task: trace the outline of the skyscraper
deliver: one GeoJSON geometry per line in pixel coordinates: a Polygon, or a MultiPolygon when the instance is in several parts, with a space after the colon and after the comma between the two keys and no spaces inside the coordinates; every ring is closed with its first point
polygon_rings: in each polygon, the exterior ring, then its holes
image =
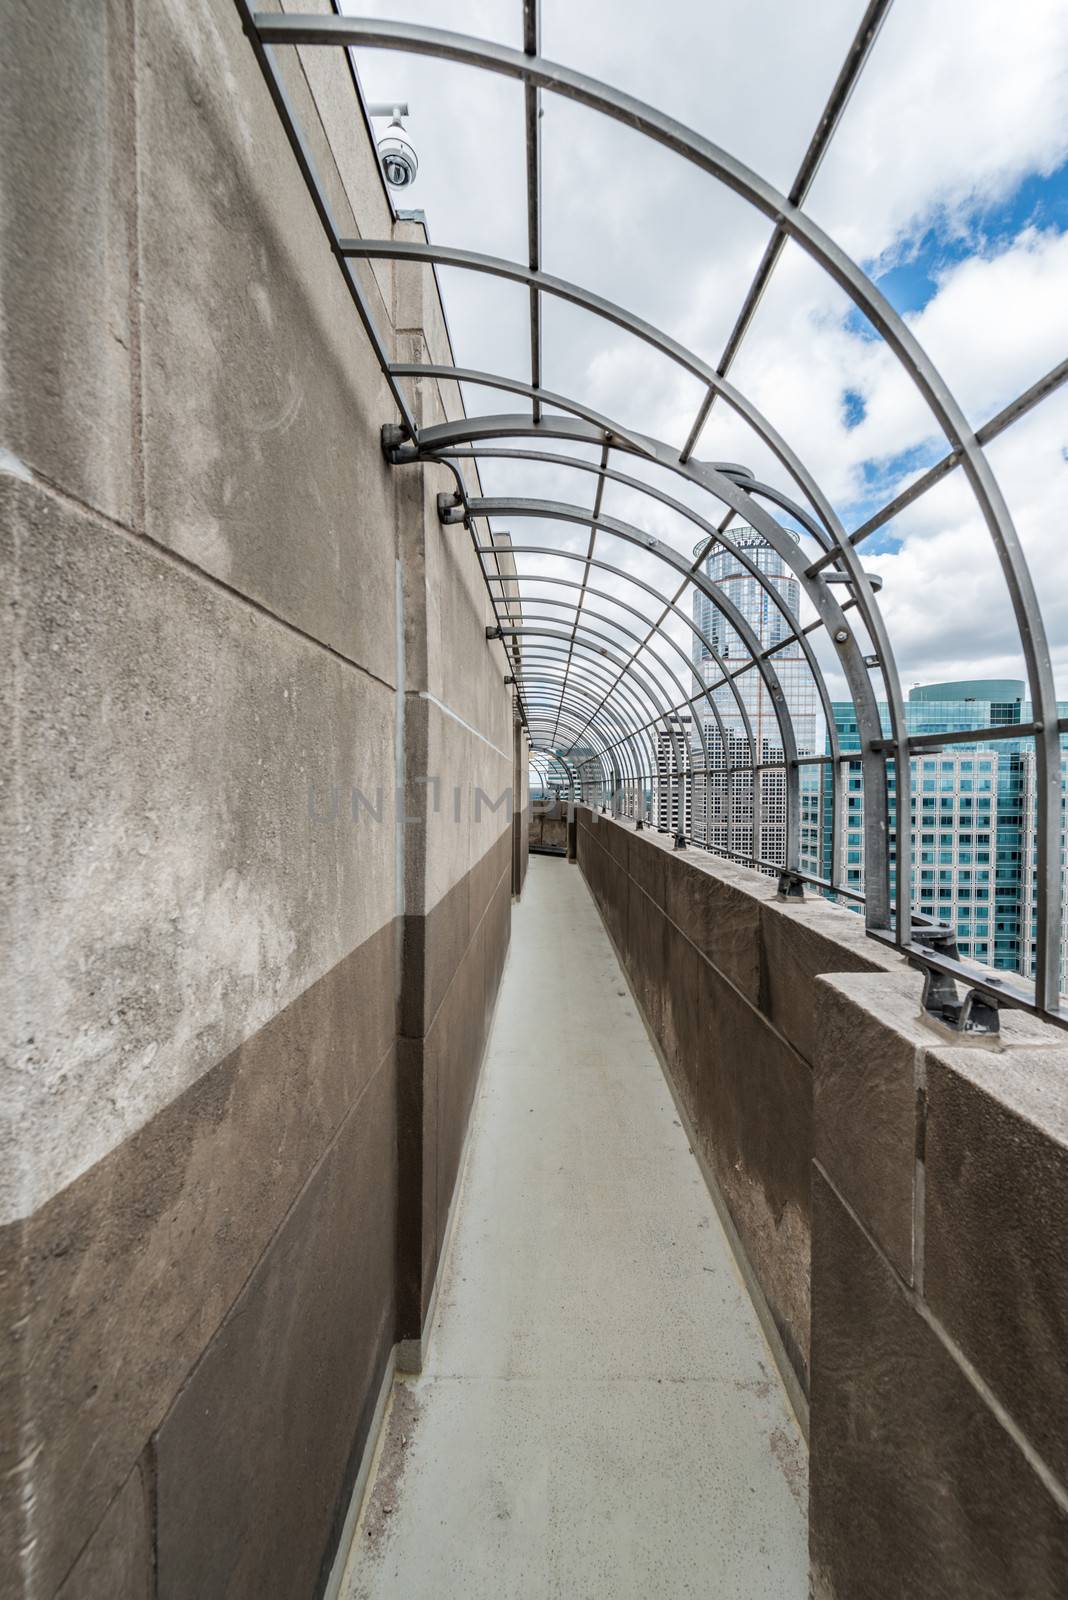
{"type": "MultiPolygon", "coordinates": [[[[722,683],[711,694],[723,723],[723,734],[705,703],[697,702],[693,710],[704,733],[708,754],[707,773],[699,736],[694,740],[693,833],[699,842],[777,866],[786,861],[786,782],[783,768],[763,772],[760,779],[761,825],[757,842],[753,840],[751,757],[744,722],[731,687],[722,683]],[[739,769],[732,783],[728,780],[728,767],[739,769]]],[[[817,695],[814,679],[786,616],[761,582],[722,544],[707,542],[694,548],[695,556],[708,546],[699,572],[723,591],[757,638],[761,651],[782,644],[772,659],[793,723],[799,755],[817,752],[817,695]]],[[[718,652],[728,673],[751,660],[748,646],[711,597],[695,587],[693,659],[698,688],[718,684],[723,674],[709,646],[718,652]]],[[[783,760],[782,738],[772,699],[755,667],[734,680],[751,724],[758,764],[783,760]]],[[[768,579],[794,618],[799,616],[800,584],[771,545],[753,528],[732,529],[730,538],[768,579]]],[[[802,865],[818,870],[817,806],[804,804],[819,793],[819,776],[816,768],[802,768],[802,865]]]]}
{"type": "MultiPolygon", "coordinates": [[[[1029,978],[1034,974],[1036,929],[1036,873],[1035,760],[1033,740],[1022,737],[985,744],[956,744],[920,753],[912,760],[909,805],[913,851],[912,898],[916,909],[954,926],[961,954],[1029,978]]],[[[1008,726],[1033,721],[1024,683],[1017,680],[974,680],[913,687],[905,708],[908,733],[951,733],[982,726],[1008,726]]],[[[860,890],[863,884],[863,787],[859,760],[845,768],[839,823],[846,885],[860,890]]],[[[853,704],[836,703],[833,708],[842,752],[860,748],[853,704]]],[[[891,862],[895,859],[899,821],[897,784],[888,785],[891,862]]],[[[830,783],[824,795],[824,875],[830,875],[830,783]]],[[[1068,992],[1068,950],[1063,932],[1059,958],[1061,992],[1068,992]]],[[[1062,739],[1061,782],[1063,792],[1068,770],[1068,739],[1062,739]]],[[[1065,824],[1061,823],[1061,873],[1065,872],[1065,824]]],[[[884,730],[889,731],[886,706],[879,706],[884,730]]],[[[1064,717],[1068,709],[1062,702],[1058,714],[1064,717]]]]}
{"type": "Polygon", "coordinates": [[[656,749],[655,822],[658,829],[689,838],[692,832],[693,787],[692,782],[693,751],[692,746],[692,719],[688,716],[673,715],[657,732],[656,749]]]}

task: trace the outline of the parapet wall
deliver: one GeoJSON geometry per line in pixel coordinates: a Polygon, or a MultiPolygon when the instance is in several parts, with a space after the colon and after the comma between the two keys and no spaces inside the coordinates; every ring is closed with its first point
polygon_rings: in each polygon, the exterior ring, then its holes
{"type": "MultiPolygon", "coordinates": [[[[9,864],[0,1229],[0,1593],[39,1600],[313,1596],[324,1589],[394,1344],[421,1336],[511,919],[510,790],[517,751],[503,646],[485,640],[491,611],[468,533],[439,528],[434,496],[453,487],[449,473],[390,469],[379,441],[396,410],[285,138],[233,0],[47,0],[4,8],[0,119],[4,156],[0,482],[10,675],[4,696],[4,846],[9,864]]],[[[343,233],[410,236],[415,223],[396,223],[342,52],[283,52],[286,84],[343,233]]],[[[451,359],[432,272],[407,264],[357,267],[384,340],[401,359],[451,359]]],[[[425,384],[415,403],[432,421],[460,405],[454,388],[425,384]]]]}
{"type": "Polygon", "coordinates": [[[812,1579],[815,1600],[976,1600],[1051,1600],[1068,1592],[1068,1313],[1068,1048],[1061,1033],[1025,1016],[1005,1014],[1001,1047],[964,1046],[920,1017],[921,976],[865,936],[859,917],[821,900],[779,903],[774,880],[693,849],[674,851],[669,837],[579,808],[577,855],[663,1057],[674,1089],[794,1380],[809,1397],[812,1579]]]}

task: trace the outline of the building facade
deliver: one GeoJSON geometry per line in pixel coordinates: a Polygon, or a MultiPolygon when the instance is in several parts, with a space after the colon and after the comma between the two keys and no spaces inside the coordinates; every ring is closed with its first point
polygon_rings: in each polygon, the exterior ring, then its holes
{"type": "Polygon", "coordinates": [[[663,726],[657,730],[653,820],[659,830],[691,838],[693,826],[693,794],[695,755],[692,744],[694,738],[692,720],[689,716],[675,715],[663,726]]]}
{"type": "MultiPolygon", "coordinates": [[[[1033,740],[1023,737],[984,744],[957,744],[915,755],[910,766],[909,823],[913,851],[912,896],[914,908],[954,926],[961,955],[1031,978],[1034,972],[1036,929],[1036,790],[1033,740]]],[[[909,734],[959,733],[975,727],[1026,724],[1033,720],[1024,682],[1016,680],[973,680],[913,687],[905,707],[909,734]]],[[[863,786],[859,759],[844,766],[839,821],[845,883],[859,892],[863,887],[863,786]]],[[[842,753],[860,748],[853,705],[836,702],[833,708],[842,753]]],[[[893,772],[888,782],[891,863],[895,860],[900,808],[898,789],[893,772]]],[[[824,782],[823,874],[830,874],[832,801],[829,779],[824,782]]],[[[1068,950],[1063,932],[1059,956],[1062,992],[1068,991],[1068,950]]],[[[1063,795],[1068,768],[1068,740],[1062,740],[1061,783],[1063,795]]],[[[1065,872],[1065,823],[1061,824],[1061,873],[1065,872]]],[[[889,732],[887,709],[881,706],[884,731],[889,732]]],[[[1068,704],[1060,704],[1059,716],[1068,715],[1068,704]]]]}
{"type": "MultiPolygon", "coordinates": [[[[786,862],[786,778],[781,766],[759,774],[760,825],[754,841],[752,762],[745,724],[732,688],[720,682],[723,674],[711,651],[715,648],[729,673],[751,660],[746,642],[709,595],[695,588],[692,611],[696,628],[692,646],[696,688],[710,688],[723,725],[722,733],[707,706],[694,705],[705,740],[695,733],[693,822],[694,838],[708,847],[758,859],[773,868],[786,862]]],[[[816,754],[820,741],[817,692],[813,677],[787,617],[763,584],[727,548],[711,542],[699,571],[720,589],[749,626],[763,651],[782,644],[772,660],[792,718],[799,756],[816,754]]],[[[757,765],[783,761],[782,738],[773,702],[757,669],[751,669],[734,680],[752,728],[757,765]]],[[[731,539],[767,579],[792,617],[799,617],[800,584],[771,545],[751,527],[732,530],[731,539]]],[[[802,768],[802,868],[816,873],[819,861],[819,774],[816,768],[802,768]]]]}

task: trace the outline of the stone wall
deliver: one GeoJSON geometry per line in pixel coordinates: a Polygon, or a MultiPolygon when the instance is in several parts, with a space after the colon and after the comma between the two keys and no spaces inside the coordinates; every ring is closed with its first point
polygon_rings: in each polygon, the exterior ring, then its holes
{"type": "MultiPolygon", "coordinates": [[[[484,638],[490,610],[467,534],[439,528],[433,507],[449,476],[386,466],[378,431],[396,415],[230,0],[7,0],[1,120],[5,159],[0,497],[10,660],[3,698],[7,965],[0,1286],[3,1294],[0,1592],[34,1599],[314,1595],[324,1587],[393,1345],[420,1332],[510,926],[509,819],[498,798],[512,784],[513,726],[503,647],[484,638]]],[[[341,53],[287,55],[287,84],[343,230],[386,237],[396,224],[341,53]]],[[[431,272],[359,267],[380,329],[400,358],[443,349],[444,325],[431,272]]],[[[416,398],[423,415],[454,410],[460,399],[444,385],[416,398]]]]}
{"type": "Polygon", "coordinates": [[[695,849],[673,851],[670,838],[579,808],[577,855],[646,1017],[790,1381],[809,1396],[812,1582],[816,1600],[975,1600],[1051,1600],[1068,1592],[1068,1280],[1063,1267],[1068,1224],[1068,1045],[1063,1034],[1022,1015],[1005,1013],[1000,1045],[961,1044],[920,1017],[921,976],[864,935],[859,917],[819,899],[781,904],[773,880],[695,849]]]}

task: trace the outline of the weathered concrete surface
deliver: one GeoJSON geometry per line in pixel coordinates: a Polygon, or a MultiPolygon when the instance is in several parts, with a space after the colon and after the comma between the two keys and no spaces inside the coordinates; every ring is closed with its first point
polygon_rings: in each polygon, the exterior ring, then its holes
{"type": "Polygon", "coordinates": [[[57,1600],[154,1600],[154,1564],[148,1466],[139,1463],[119,1491],[57,1594],[57,1600]]]}
{"type": "Polygon", "coordinates": [[[940,1320],[1030,1438],[1063,1485],[1068,1486],[1068,1277],[1064,1261],[1068,1234],[1068,1049],[1025,1047],[999,1056],[948,1049],[928,1053],[926,1079],[926,1299],[940,1320]]]}
{"type": "MultiPolygon", "coordinates": [[[[391,684],[395,681],[394,547],[381,533],[393,524],[394,477],[380,450],[379,427],[394,414],[388,391],[325,238],[232,2],[193,0],[180,7],[144,0],[139,9],[137,72],[140,118],[138,158],[146,527],[149,534],[391,684]],[[181,160],[175,159],[175,129],[182,129],[181,160]]],[[[334,173],[307,85],[285,52],[295,105],[321,173],[334,173]]],[[[349,82],[350,127],[358,119],[349,82]]],[[[347,71],[339,54],[331,64],[335,75],[347,71]]]]}
{"type": "Polygon", "coordinates": [[[213,1343],[159,1429],[155,1448],[160,1600],[201,1600],[206,1594],[312,1596],[341,1522],[393,1338],[395,1139],[395,1084],[390,1057],[371,1081],[276,1235],[213,1343]]]}
{"type": "Polygon", "coordinates": [[[905,1596],[936,1600],[1060,1600],[1068,1588],[1068,1517],[1063,1494],[1052,1494],[1010,1432],[1004,1427],[933,1327],[915,1312],[900,1282],[817,1170],[814,1180],[814,1233],[811,1550],[814,1600],[899,1600],[905,1596]]]}
{"type": "Polygon", "coordinates": [[[0,392],[0,445],[35,472],[97,510],[124,523],[133,520],[140,497],[140,468],[132,453],[136,408],[136,282],[131,260],[135,239],[133,49],[130,7],[122,0],[41,0],[40,4],[5,4],[0,72],[0,143],[4,151],[3,219],[0,228],[0,305],[4,330],[0,392]]]}
{"type": "Polygon", "coordinates": [[[1001,1040],[963,1046],[920,1014],[922,976],[866,937],[858,917],[818,901],[781,905],[770,880],[582,809],[579,814],[579,859],[654,1033],[792,1363],[801,1379],[810,1370],[812,1580],[817,1600],[889,1600],[922,1595],[947,1600],[1048,1600],[1068,1591],[1068,1404],[1063,1355],[1068,1333],[1062,1246],[1068,1227],[1068,1051],[1062,1034],[1018,1012],[1003,1014],[1001,1040]]]}
{"type": "MultiPolygon", "coordinates": [[[[774,913],[775,884],[766,877],[695,850],[675,852],[669,838],[578,809],[578,858],[664,1057],[707,1164],[721,1193],[801,1388],[807,1387],[809,1332],[809,1167],[812,1151],[812,1067],[773,1020],[764,939],[765,917],[774,913]]],[[[780,994],[776,1002],[781,1015],[788,1003],[780,994]]],[[[803,907],[806,918],[817,908],[803,907]]]]}
{"type": "Polygon", "coordinates": [[[1,477],[4,589],[12,598],[19,727],[17,806],[7,821],[19,932],[5,975],[4,1023],[11,1028],[23,1111],[16,1165],[3,1163],[4,1215],[24,1217],[121,1142],[394,916],[393,794],[385,790],[382,823],[352,822],[350,793],[392,770],[393,697],[386,688],[108,524],[40,488],[1,477]]]}
{"type": "Polygon", "coordinates": [[[894,975],[844,974],[819,980],[812,990],[812,1009],[816,1020],[814,1154],[847,1203],[855,1208],[905,1280],[914,1281],[915,1156],[925,1048],[933,1036],[918,1017],[917,974],[894,975]]]}
{"type": "Polygon", "coordinates": [[[486,1063],[455,1236],[447,1261],[429,1361],[387,1436],[370,1516],[358,1531],[341,1595],[350,1600],[566,1595],[636,1597],[720,1594],[786,1600],[807,1594],[804,1503],[806,1467],[803,1443],[643,1026],[585,886],[565,861],[534,857],[531,862],[486,1063]]]}

